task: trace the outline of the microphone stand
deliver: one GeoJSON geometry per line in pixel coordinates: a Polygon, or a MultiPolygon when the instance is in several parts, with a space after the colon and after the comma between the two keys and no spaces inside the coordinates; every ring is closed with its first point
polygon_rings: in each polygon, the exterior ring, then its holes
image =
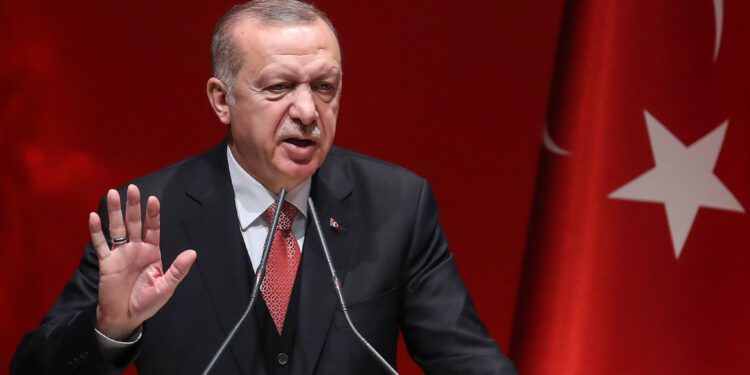
{"type": "Polygon", "coordinates": [[[339,303],[348,324],[355,335],[366,348],[369,352],[379,363],[383,368],[393,375],[398,375],[398,373],[357,330],[350,317],[348,311],[341,289],[341,285],[334,267],[330,253],[327,246],[318,217],[312,198],[308,198],[308,204],[318,235],[320,239],[329,268],[334,288],[338,297],[339,303]]]}
{"type": "Polygon", "coordinates": [[[261,285],[265,275],[265,270],[274,236],[279,220],[285,200],[286,192],[283,186],[280,191],[279,196],[276,202],[276,208],[270,228],[269,232],[265,240],[261,260],[256,272],[255,282],[251,294],[250,300],[246,309],[238,321],[234,326],[217,351],[201,375],[207,375],[227,346],[249,314],[253,307],[257,298],[261,285]]]}

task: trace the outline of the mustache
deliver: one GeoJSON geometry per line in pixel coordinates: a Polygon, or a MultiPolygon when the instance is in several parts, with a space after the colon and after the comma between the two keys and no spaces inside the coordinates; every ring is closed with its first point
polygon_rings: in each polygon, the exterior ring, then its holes
{"type": "Polygon", "coordinates": [[[305,125],[291,121],[285,123],[278,129],[277,133],[280,139],[292,138],[296,138],[312,140],[314,141],[322,138],[322,131],[317,122],[309,125],[305,125]]]}

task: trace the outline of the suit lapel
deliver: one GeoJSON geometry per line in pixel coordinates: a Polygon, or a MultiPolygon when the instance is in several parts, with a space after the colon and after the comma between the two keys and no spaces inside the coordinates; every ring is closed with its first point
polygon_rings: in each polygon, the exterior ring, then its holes
{"type": "MultiPolygon", "coordinates": [[[[332,284],[329,268],[311,214],[308,214],[307,226],[301,264],[300,297],[297,335],[295,339],[294,357],[292,374],[310,374],[314,372],[338,304],[332,284]]],[[[352,253],[358,231],[356,225],[358,221],[353,211],[347,204],[347,199],[351,193],[351,185],[340,167],[330,155],[327,161],[313,178],[311,193],[321,224],[339,279],[344,284],[350,257],[352,253]],[[338,231],[329,225],[331,217],[342,227],[338,231]]]]}
{"type": "MultiPolygon", "coordinates": [[[[193,215],[184,221],[184,228],[192,246],[198,253],[197,266],[223,331],[225,337],[242,314],[249,300],[252,280],[252,273],[243,240],[240,234],[233,193],[226,163],[226,146],[222,144],[216,154],[211,153],[209,173],[196,174],[193,185],[188,187],[186,194],[200,206],[193,215]]],[[[249,373],[253,362],[250,353],[255,353],[257,334],[255,325],[250,322],[245,322],[230,343],[230,348],[237,363],[243,373],[249,373]]],[[[212,349],[219,349],[217,343],[212,349]]],[[[230,355],[226,352],[222,356],[230,355]]]]}

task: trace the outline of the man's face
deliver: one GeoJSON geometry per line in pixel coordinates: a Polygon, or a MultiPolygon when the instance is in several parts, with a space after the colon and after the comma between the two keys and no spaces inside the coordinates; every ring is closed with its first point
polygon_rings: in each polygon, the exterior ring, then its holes
{"type": "Polygon", "coordinates": [[[277,192],[282,186],[289,190],[313,174],[323,162],[333,142],[335,132],[342,78],[341,57],[337,41],[333,33],[322,20],[307,25],[273,26],[263,25],[255,20],[249,19],[242,22],[234,29],[233,42],[242,59],[242,66],[236,76],[234,90],[235,104],[229,106],[230,139],[229,144],[234,156],[247,171],[267,188],[277,192]]]}

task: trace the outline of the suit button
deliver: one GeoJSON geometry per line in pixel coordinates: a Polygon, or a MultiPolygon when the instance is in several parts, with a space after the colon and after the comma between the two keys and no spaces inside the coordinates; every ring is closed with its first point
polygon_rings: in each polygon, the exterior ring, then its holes
{"type": "Polygon", "coordinates": [[[282,366],[286,365],[288,363],[288,359],[289,359],[287,354],[282,352],[277,355],[277,363],[282,366]]]}

